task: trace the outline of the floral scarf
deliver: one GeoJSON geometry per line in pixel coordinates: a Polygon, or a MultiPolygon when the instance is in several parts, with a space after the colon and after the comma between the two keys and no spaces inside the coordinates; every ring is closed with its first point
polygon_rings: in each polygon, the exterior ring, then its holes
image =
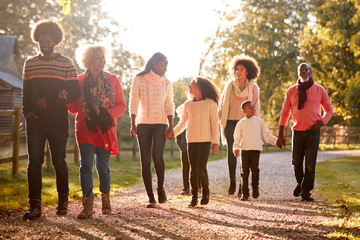
{"type": "Polygon", "coordinates": [[[108,75],[104,72],[101,72],[98,80],[94,80],[89,70],[87,70],[84,75],[84,79],[80,90],[80,94],[81,106],[85,121],[87,127],[90,132],[98,132],[98,128],[104,135],[108,130],[115,125],[111,116],[106,109],[113,107],[115,103],[115,99],[113,89],[112,89],[108,75]],[[97,114],[94,106],[97,106],[100,112],[97,114]]]}

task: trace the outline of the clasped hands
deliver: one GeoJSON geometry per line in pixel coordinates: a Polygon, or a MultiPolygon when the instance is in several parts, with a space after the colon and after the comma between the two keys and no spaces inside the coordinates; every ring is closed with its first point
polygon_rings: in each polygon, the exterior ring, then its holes
{"type": "MultiPolygon", "coordinates": [[[[165,136],[170,140],[172,140],[174,137],[174,133],[173,128],[169,127],[165,133],[165,136]]],[[[130,133],[133,138],[137,138],[137,126],[134,124],[131,125],[130,133]]]]}
{"type": "MultiPolygon", "coordinates": [[[[36,104],[38,108],[43,109],[43,110],[48,108],[47,104],[46,97],[42,97],[42,98],[37,99],[36,104]]],[[[63,89],[58,92],[58,98],[61,99],[67,99],[67,94],[68,94],[67,90],[66,90],[63,89]]],[[[32,117],[36,119],[39,117],[33,112],[30,112],[24,117],[28,118],[32,117]]]]}

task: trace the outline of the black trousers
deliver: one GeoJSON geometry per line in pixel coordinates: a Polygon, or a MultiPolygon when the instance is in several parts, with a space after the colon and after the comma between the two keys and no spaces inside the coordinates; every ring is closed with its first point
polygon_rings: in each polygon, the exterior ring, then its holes
{"type": "Polygon", "coordinates": [[[207,170],[206,168],[210,151],[211,142],[202,142],[200,143],[188,143],[188,154],[191,168],[190,179],[192,190],[192,194],[193,198],[198,198],[198,182],[200,178],[201,185],[203,189],[203,195],[209,193],[209,184],[207,170]]]}
{"type": "Polygon", "coordinates": [[[247,196],[249,195],[248,180],[251,169],[252,177],[252,182],[251,184],[253,188],[258,188],[259,182],[259,163],[260,151],[254,150],[242,150],[241,153],[241,177],[242,193],[247,196]]]}
{"type": "Polygon", "coordinates": [[[224,131],[227,143],[227,154],[228,164],[229,174],[230,180],[235,181],[236,181],[236,173],[237,159],[234,155],[233,153],[233,149],[234,137],[233,136],[236,125],[238,121],[239,120],[228,120],[225,127],[224,131]]]}

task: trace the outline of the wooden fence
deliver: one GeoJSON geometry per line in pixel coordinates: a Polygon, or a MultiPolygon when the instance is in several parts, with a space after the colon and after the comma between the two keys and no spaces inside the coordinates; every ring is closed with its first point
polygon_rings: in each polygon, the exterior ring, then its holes
{"type": "MultiPolygon", "coordinates": [[[[19,160],[23,160],[28,158],[27,154],[19,155],[20,139],[25,138],[26,134],[24,131],[20,132],[21,116],[21,108],[16,108],[12,110],[0,110],[0,117],[7,116],[13,116],[14,120],[14,125],[12,133],[2,134],[0,132],[0,143],[6,141],[11,140],[12,144],[12,156],[3,158],[0,159],[0,164],[5,163],[12,163],[12,176],[16,177],[18,173],[18,164],[19,160]]],[[[321,143],[332,144],[341,144],[360,143],[360,127],[346,127],[342,126],[328,127],[326,126],[321,128],[321,143]]],[[[132,147],[121,147],[121,139],[125,134],[129,135],[129,133],[118,133],[119,141],[119,154],[115,157],[120,161],[121,152],[132,152],[132,159],[136,161],[136,155],[138,152],[138,147],[136,139],[132,139],[132,147]]],[[[74,162],[79,162],[79,151],[75,140],[72,149],[67,149],[67,153],[71,153],[74,154],[74,162]]],[[[175,144],[174,139],[170,143],[170,148],[165,148],[165,151],[169,151],[172,158],[174,157],[174,153],[179,151],[175,144]]],[[[46,144],[45,155],[45,163],[50,166],[50,154],[48,144],[46,144]]],[[[291,132],[290,128],[285,128],[285,139],[288,145],[291,141],[291,132]]],[[[278,129],[271,129],[273,134],[277,135],[278,129]]],[[[226,149],[223,145],[219,148],[220,152],[226,149]]],[[[70,130],[69,133],[74,134],[74,130],[70,130]]],[[[267,149],[269,145],[265,143],[265,149],[267,149]]]]}

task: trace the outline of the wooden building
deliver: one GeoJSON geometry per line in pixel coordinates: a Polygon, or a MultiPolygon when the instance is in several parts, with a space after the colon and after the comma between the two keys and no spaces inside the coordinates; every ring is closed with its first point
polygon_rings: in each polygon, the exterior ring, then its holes
{"type": "MultiPolygon", "coordinates": [[[[13,109],[16,107],[21,107],[21,100],[22,82],[20,73],[17,69],[14,56],[17,52],[16,36],[0,36],[0,110],[9,109],[13,109]]],[[[13,128],[13,117],[0,117],[0,133],[7,133],[12,132],[13,128]]]]}

